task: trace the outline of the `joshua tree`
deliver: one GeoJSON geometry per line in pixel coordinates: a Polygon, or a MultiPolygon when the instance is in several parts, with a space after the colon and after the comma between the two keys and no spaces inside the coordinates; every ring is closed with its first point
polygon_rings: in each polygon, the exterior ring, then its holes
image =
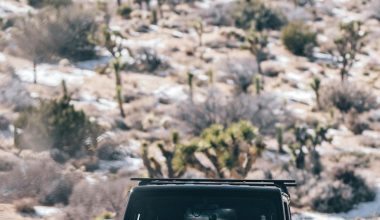
{"type": "Polygon", "coordinates": [[[157,14],[157,10],[155,9],[154,8],[151,12],[151,23],[153,24],[157,24],[158,20],[157,14]]]}
{"type": "Polygon", "coordinates": [[[278,124],[276,126],[276,137],[278,145],[278,149],[279,153],[285,153],[285,151],[283,149],[283,135],[284,129],[282,125],[278,124]]]}
{"type": "MultiPolygon", "coordinates": [[[[227,128],[217,124],[205,129],[201,136],[198,137],[186,144],[180,144],[178,133],[172,133],[171,142],[165,145],[161,143],[157,145],[165,159],[165,165],[168,177],[180,177],[190,168],[197,170],[203,173],[208,177],[221,178],[229,177],[240,178],[245,178],[252,167],[255,161],[261,154],[265,146],[256,128],[252,126],[249,122],[242,121],[227,128]],[[212,164],[212,167],[208,167],[201,162],[196,153],[201,154],[212,164]]],[[[144,164],[148,171],[150,177],[161,177],[165,176],[163,166],[153,157],[148,157],[148,145],[144,143],[142,156],[144,164]]]]}
{"type": "MultiPolygon", "coordinates": [[[[112,67],[115,74],[116,92],[116,96],[118,103],[121,117],[125,117],[125,114],[123,108],[122,82],[121,76],[120,72],[124,69],[126,65],[122,62],[121,57],[121,53],[124,48],[122,47],[121,42],[124,38],[124,37],[121,33],[117,32],[112,32],[107,25],[103,29],[103,35],[101,40],[98,40],[110,53],[113,57],[112,67]]],[[[131,50],[128,48],[126,48],[126,49],[132,57],[132,55],[131,50]]]]}
{"type": "Polygon", "coordinates": [[[340,71],[341,81],[343,82],[347,75],[350,69],[353,65],[356,59],[356,55],[360,52],[363,46],[363,39],[366,34],[362,27],[362,23],[358,21],[353,21],[346,24],[341,24],[340,28],[342,32],[342,36],[334,40],[338,54],[338,61],[340,65],[340,71]]]}
{"type": "Polygon", "coordinates": [[[214,74],[213,70],[209,69],[206,73],[208,77],[209,81],[209,83],[211,86],[214,82],[214,74]]]}
{"type": "Polygon", "coordinates": [[[251,29],[247,35],[246,34],[246,39],[249,45],[248,48],[252,54],[256,57],[256,61],[258,66],[258,70],[261,75],[262,73],[261,62],[265,60],[267,57],[267,53],[265,52],[268,42],[268,38],[267,34],[263,32],[259,32],[252,30],[251,29]]]}
{"type": "Polygon", "coordinates": [[[188,83],[190,95],[190,101],[193,102],[193,82],[194,74],[190,72],[187,73],[188,79],[188,83]]]}
{"type": "Polygon", "coordinates": [[[310,85],[314,92],[316,97],[317,108],[320,109],[320,94],[321,80],[317,77],[315,77],[310,85]]]}
{"type": "MultiPolygon", "coordinates": [[[[171,143],[158,143],[157,146],[161,152],[162,156],[165,158],[165,164],[167,173],[166,177],[172,178],[181,177],[185,172],[184,166],[183,166],[181,161],[178,160],[178,155],[179,141],[179,135],[177,132],[173,132],[171,138],[171,143]]],[[[142,156],[143,162],[147,170],[150,177],[161,177],[165,176],[164,171],[162,166],[155,158],[148,155],[148,144],[144,144],[143,147],[142,156]]]]}
{"type": "Polygon", "coordinates": [[[194,28],[198,36],[198,41],[199,39],[198,44],[199,42],[198,46],[201,47],[202,45],[202,38],[204,31],[204,27],[203,23],[201,19],[200,19],[194,22],[194,28]]]}
{"type": "Polygon", "coordinates": [[[259,95],[260,95],[260,94],[263,89],[263,85],[262,80],[260,76],[256,76],[255,79],[256,94],[259,95]]]}
{"type": "Polygon", "coordinates": [[[327,137],[327,132],[329,128],[327,127],[320,126],[316,124],[311,128],[306,125],[296,126],[294,130],[295,143],[291,146],[295,157],[296,167],[299,169],[304,169],[306,164],[305,152],[305,148],[308,149],[310,157],[310,169],[314,174],[318,174],[322,171],[322,167],[320,161],[320,157],[316,147],[324,142],[330,142],[331,139],[327,137]]]}
{"type": "Polygon", "coordinates": [[[253,127],[250,122],[242,121],[225,128],[221,125],[216,124],[204,130],[200,137],[188,145],[184,145],[181,150],[182,160],[186,162],[187,166],[199,169],[207,175],[207,176],[221,178],[229,177],[240,178],[245,178],[252,167],[255,161],[261,154],[265,146],[258,132],[257,128],[253,127]],[[207,167],[202,166],[199,160],[193,153],[198,152],[202,154],[211,162],[212,166],[211,170],[207,167]]]}
{"type": "Polygon", "coordinates": [[[165,1],[166,0],[157,0],[157,7],[160,18],[163,18],[163,13],[162,6],[165,1]]]}
{"type": "Polygon", "coordinates": [[[125,67],[125,64],[122,63],[119,57],[115,58],[112,65],[114,70],[116,81],[116,96],[118,103],[121,117],[125,117],[125,114],[123,109],[123,105],[122,88],[122,83],[120,71],[125,67]]]}

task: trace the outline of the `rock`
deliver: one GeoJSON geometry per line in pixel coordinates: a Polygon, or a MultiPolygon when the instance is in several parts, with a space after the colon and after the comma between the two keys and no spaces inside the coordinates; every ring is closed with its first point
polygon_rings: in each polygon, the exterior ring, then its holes
{"type": "Polygon", "coordinates": [[[283,66],[279,63],[275,61],[265,61],[261,63],[261,66],[263,74],[270,77],[277,77],[280,73],[284,72],[284,70],[283,66]]]}
{"type": "Polygon", "coordinates": [[[370,111],[369,116],[369,120],[372,122],[380,122],[380,109],[376,110],[370,111]]]}
{"type": "Polygon", "coordinates": [[[151,31],[150,27],[149,26],[145,24],[143,24],[139,25],[136,29],[137,32],[143,33],[147,33],[151,31]]]}
{"type": "Polygon", "coordinates": [[[169,104],[169,103],[182,101],[186,99],[187,97],[187,95],[184,90],[182,86],[176,85],[177,86],[164,85],[166,86],[162,86],[155,91],[154,90],[154,95],[159,101],[161,103],[169,104]]]}
{"type": "Polygon", "coordinates": [[[70,67],[71,65],[70,61],[67,59],[62,59],[60,60],[58,66],[59,64],[59,68],[61,68],[70,67]]]}
{"type": "Polygon", "coordinates": [[[380,141],[380,132],[368,130],[366,130],[362,132],[362,136],[370,139],[375,139],[379,141],[380,141]]]}
{"type": "Polygon", "coordinates": [[[289,83],[292,87],[303,89],[305,87],[303,83],[305,79],[301,74],[294,73],[292,72],[288,72],[290,73],[286,73],[283,77],[283,80],[285,83],[289,83]]]}
{"type": "Polygon", "coordinates": [[[361,144],[364,144],[362,145],[367,146],[375,148],[379,148],[380,146],[380,132],[368,130],[366,130],[362,132],[361,140],[361,144]]]}
{"type": "Polygon", "coordinates": [[[128,130],[129,128],[125,122],[124,119],[118,118],[115,120],[115,123],[116,127],[122,130],[128,130]]]}

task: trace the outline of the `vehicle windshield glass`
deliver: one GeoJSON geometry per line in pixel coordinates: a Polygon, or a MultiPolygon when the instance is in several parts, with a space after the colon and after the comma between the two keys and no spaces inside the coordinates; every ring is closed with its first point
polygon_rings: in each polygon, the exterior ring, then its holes
{"type": "Polygon", "coordinates": [[[181,196],[161,196],[159,197],[145,197],[135,201],[131,207],[125,220],[274,220],[278,219],[274,202],[263,199],[256,199],[240,197],[219,197],[214,196],[210,197],[181,196]]]}

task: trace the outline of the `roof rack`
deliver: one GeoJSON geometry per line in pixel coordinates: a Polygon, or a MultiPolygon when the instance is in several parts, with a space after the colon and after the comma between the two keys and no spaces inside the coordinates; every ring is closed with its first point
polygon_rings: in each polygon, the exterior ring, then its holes
{"type": "Polygon", "coordinates": [[[139,181],[139,186],[148,185],[154,185],[183,184],[197,184],[218,185],[225,184],[230,185],[234,185],[257,186],[274,186],[278,187],[285,193],[289,196],[289,191],[288,193],[287,187],[293,187],[297,186],[296,181],[294,180],[282,180],[262,179],[256,180],[250,179],[244,180],[246,179],[193,179],[171,178],[131,178],[132,181],[139,181]]]}

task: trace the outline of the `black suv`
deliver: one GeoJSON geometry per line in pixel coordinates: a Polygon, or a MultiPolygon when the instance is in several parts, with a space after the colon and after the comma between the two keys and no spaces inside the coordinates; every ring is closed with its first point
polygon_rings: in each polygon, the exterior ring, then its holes
{"type": "Polygon", "coordinates": [[[296,186],[295,180],[245,180],[223,179],[161,179],[139,178],[132,178],[132,180],[139,181],[139,186],[132,189],[129,198],[124,217],[124,220],[290,220],[291,216],[289,207],[290,197],[286,187],[296,186]]]}

